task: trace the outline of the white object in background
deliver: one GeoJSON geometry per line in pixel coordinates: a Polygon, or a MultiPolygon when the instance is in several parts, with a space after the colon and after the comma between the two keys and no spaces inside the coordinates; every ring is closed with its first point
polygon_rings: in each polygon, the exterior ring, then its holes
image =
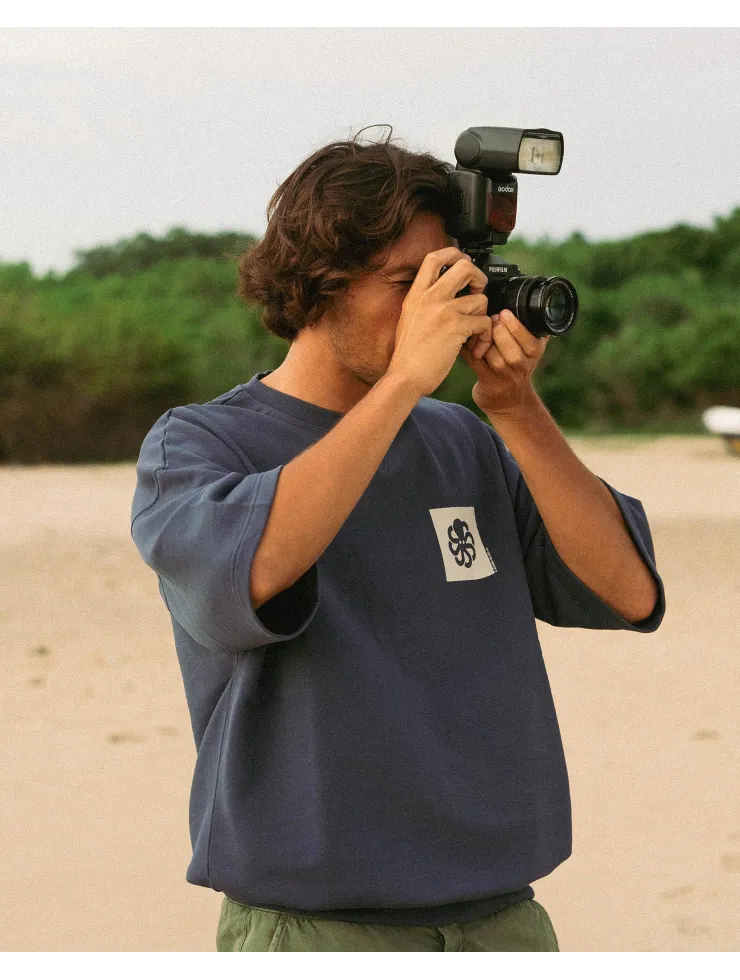
{"type": "Polygon", "coordinates": [[[730,453],[740,455],[740,408],[727,406],[714,406],[704,411],[702,415],[703,424],[711,432],[722,436],[730,453]]]}

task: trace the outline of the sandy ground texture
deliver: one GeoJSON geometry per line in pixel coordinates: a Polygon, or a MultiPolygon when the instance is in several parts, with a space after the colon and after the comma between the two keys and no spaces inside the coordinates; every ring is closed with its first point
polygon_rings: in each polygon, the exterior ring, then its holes
{"type": "MultiPolygon", "coordinates": [[[[169,620],[153,572],[141,561],[128,531],[135,465],[0,467],[2,510],[0,613],[2,681],[0,688],[0,868],[0,949],[4,951],[213,951],[221,894],[184,881],[191,854],[186,815],[195,751],[169,620]]],[[[667,595],[667,615],[655,634],[538,627],[563,736],[573,798],[574,850],[571,858],[534,886],[537,899],[549,910],[563,951],[740,951],[740,627],[740,458],[729,456],[719,436],[647,439],[569,439],[583,463],[618,489],[641,500],[647,511],[667,595]]]]}

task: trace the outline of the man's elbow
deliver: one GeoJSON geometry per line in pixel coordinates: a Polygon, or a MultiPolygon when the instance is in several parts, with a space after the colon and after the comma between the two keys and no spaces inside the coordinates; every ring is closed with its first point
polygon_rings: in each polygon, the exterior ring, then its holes
{"type": "Polygon", "coordinates": [[[642,595],[642,602],[635,607],[634,613],[623,617],[632,624],[636,624],[648,618],[654,610],[659,597],[657,584],[651,574],[649,585],[642,595]]]}

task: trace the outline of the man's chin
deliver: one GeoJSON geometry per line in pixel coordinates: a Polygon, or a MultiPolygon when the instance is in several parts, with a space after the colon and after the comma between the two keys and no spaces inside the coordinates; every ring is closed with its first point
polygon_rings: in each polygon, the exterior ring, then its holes
{"type": "Polygon", "coordinates": [[[356,380],[362,383],[368,387],[368,389],[373,387],[375,385],[382,375],[370,375],[366,374],[360,375],[355,372],[354,376],[356,380]]]}

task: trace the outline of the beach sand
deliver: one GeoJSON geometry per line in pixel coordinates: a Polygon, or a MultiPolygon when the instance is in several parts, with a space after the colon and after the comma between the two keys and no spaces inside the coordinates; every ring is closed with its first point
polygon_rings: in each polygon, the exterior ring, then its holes
{"type": "MultiPolygon", "coordinates": [[[[129,518],[136,471],[133,464],[110,465],[0,467],[3,519],[0,606],[2,683],[0,687],[0,868],[0,950],[5,951],[213,951],[222,894],[184,881],[189,858],[188,803],[195,750],[169,619],[153,572],[141,560],[130,537],[129,518]]],[[[537,622],[565,746],[573,803],[573,855],[549,876],[533,883],[536,897],[549,911],[563,951],[740,951],[740,472],[740,458],[729,456],[719,436],[669,437],[645,440],[568,438],[583,463],[618,489],[643,501],[668,599],[665,619],[655,634],[557,628],[537,622]]]]}

